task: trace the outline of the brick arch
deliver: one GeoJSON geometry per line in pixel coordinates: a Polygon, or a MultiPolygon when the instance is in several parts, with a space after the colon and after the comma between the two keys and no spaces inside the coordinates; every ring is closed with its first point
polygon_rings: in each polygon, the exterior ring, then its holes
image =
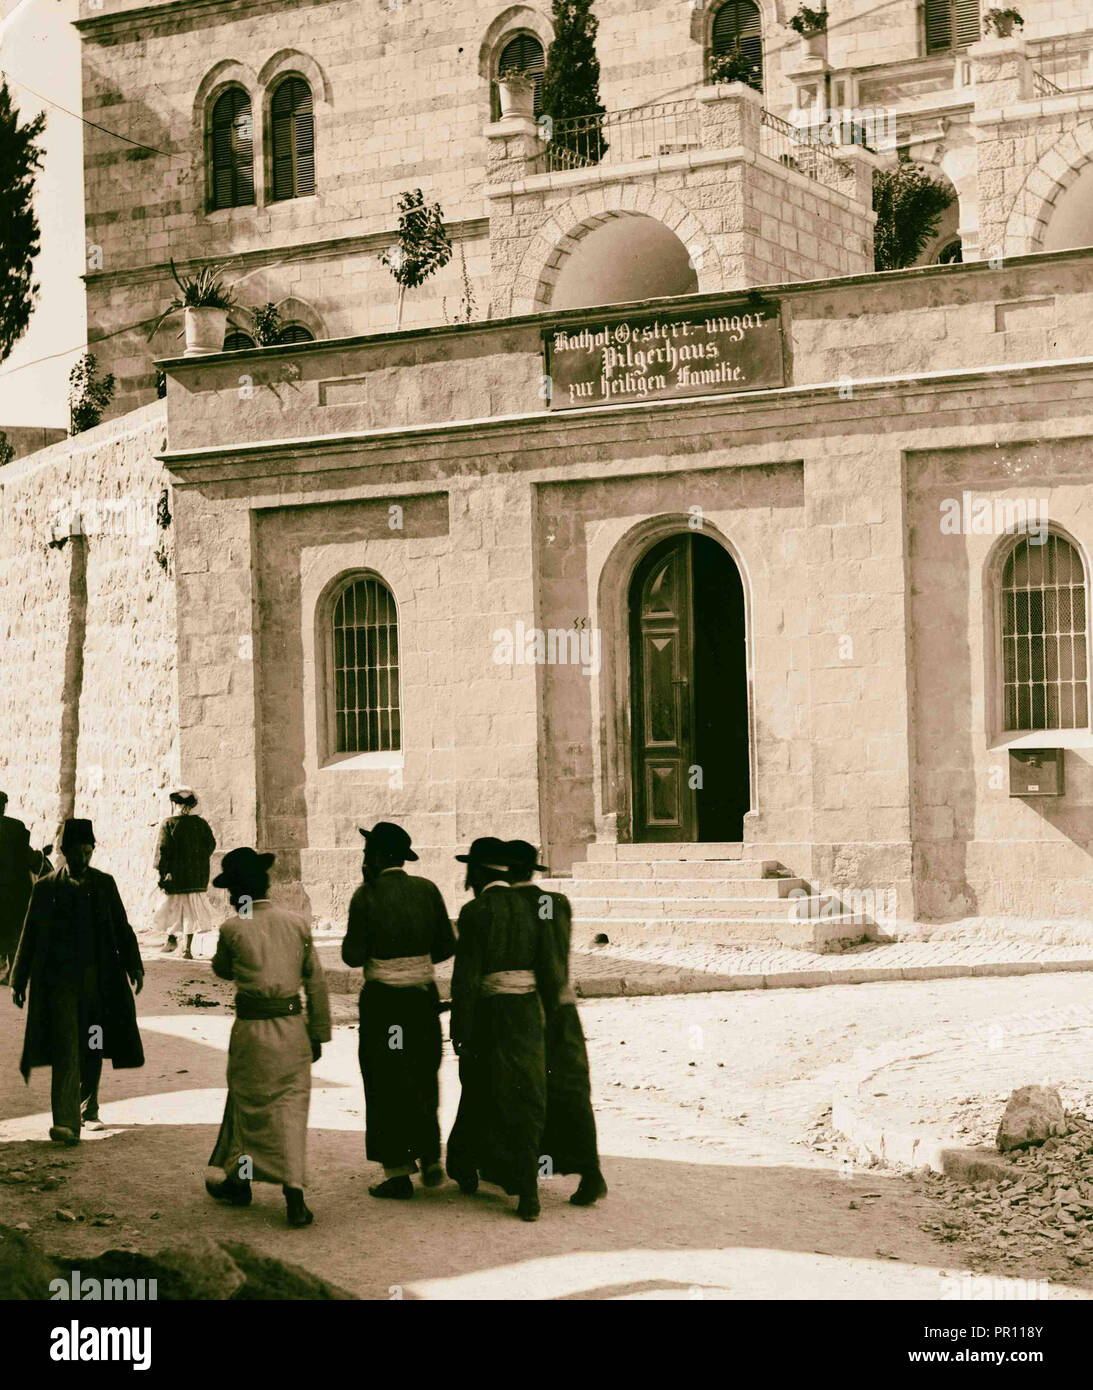
{"type": "Polygon", "coordinates": [[[615,217],[646,215],[662,224],[693,252],[699,292],[720,289],[723,283],[721,261],[713,241],[692,211],[669,194],[634,184],[607,185],[590,193],[580,194],[553,210],[523,256],[512,292],[509,312],[515,315],[539,312],[549,307],[561,266],[587,234],[615,217]]]}
{"type": "Polygon", "coordinates": [[[1093,160],[1093,120],[1088,120],[1063,134],[1042,156],[1026,177],[1007,216],[1003,241],[1003,254],[1011,256],[1036,253],[1042,246],[1044,232],[1058,197],[1075,182],[1084,166],[1093,160]]]}

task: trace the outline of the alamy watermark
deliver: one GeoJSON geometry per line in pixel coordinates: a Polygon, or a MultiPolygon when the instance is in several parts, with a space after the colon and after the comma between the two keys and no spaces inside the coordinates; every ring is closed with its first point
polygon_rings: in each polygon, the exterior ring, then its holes
{"type": "Polygon", "coordinates": [[[1043,544],[1048,534],[1048,498],[1020,498],[982,497],[965,490],[959,498],[944,498],[940,504],[940,528],[943,535],[982,535],[1027,534],[1032,544],[1043,544]]]}
{"type": "Polygon", "coordinates": [[[517,622],[514,629],[500,628],[492,633],[494,663],[500,665],[580,665],[584,676],[599,675],[601,655],[601,635],[599,629],[587,626],[587,620],[578,619],[572,628],[539,629],[534,627],[526,628],[522,621],[517,622]]]}

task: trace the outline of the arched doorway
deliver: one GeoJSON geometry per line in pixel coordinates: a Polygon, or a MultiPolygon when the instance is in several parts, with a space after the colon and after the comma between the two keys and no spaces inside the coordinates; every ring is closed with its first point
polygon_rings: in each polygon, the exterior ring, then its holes
{"type": "Polygon", "coordinates": [[[575,250],[563,261],[549,301],[551,309],[567,309],[630,302],[649,298],[697,293],[699,286],[693,255],[675,233],[654,218],[639,213],[613,217],[582,236],[575,250]]]}
{"type": "Polygon", "coordinates": [[[744,586],[734,558],[715,539],[683,532],[656,543],[636,565],[629,591],[633,840],[654,842],[739,841],[743,836],[743,818],[750,808],[748,689],[744,586]]]}

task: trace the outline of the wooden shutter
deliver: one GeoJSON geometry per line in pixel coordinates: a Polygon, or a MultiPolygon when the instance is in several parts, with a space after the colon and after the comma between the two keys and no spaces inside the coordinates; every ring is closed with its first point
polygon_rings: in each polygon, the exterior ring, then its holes
{"type": "Polygon", "coordinates": [[[290,324],[281,331],[277,338],[277,343],[282,345],[303,342],[314,341],[314,335],[302,324],[290,324]]]}
{"type": "Polygon", "coordinates": [[[242,88],[231,88],[220,96],[213,107],[211,122],[211,153],[212,169],[210,202],[212,209],[254,204],[253,153],[253,125],[250,98],[242,88]]]}
{"type": "Polygon", "coordinates": [[[273,200],[281,200],[309,196],[315,192],[314,136],[313,108],[310,87],[301,77],[289,77],[276,88],[271,106],[272,152],[271,156],[273,200]]]}
{"type": "Polygon", "coordinates": [[[738,46],[742,54],[756,65],[758,72],[751,85],[762,91],[763,79],[763,55],[760,10],[751,0],[729,0],[717,12],[714,19],[711,40],[711,52],[714,56],[731,51],[734,45],[738,46]]]}
{"type": "Polygon", "coordinates": [[[980,19],[979,0],[952,0],[953,27],[954,31],[954,47],[965,47],[980,40],[980,19]]]}
{"type": "Polygon", "coordinates": [[[497,71],[499,76],[511,68],[520,69],[535,79],[534,114],[537,118],[541,113],[541,100],[542,78],[545,71],[545,54],[541,43],[534,35],[523,33],[517,35],[504,46],[498,60],[497,71]]]}
{"type": "Polygon", "coordinates": [[[978,41],[980,37],[980,21],[979,0],[925,0],[925,26],[926,50],[928,54],[949,51],[955,48],[965,47],[978,41]]]}
{"type": "Polygon", "coordinates": [[[231,331],[226,336],[223,350],[227,352],[255,348],[255,343],[249,335],[241,331],[231,331]]]}

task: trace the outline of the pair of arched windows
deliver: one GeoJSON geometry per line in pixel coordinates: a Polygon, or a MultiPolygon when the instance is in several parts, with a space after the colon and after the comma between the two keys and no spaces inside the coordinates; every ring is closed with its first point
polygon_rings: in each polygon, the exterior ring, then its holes
{"type": "MultiPolygon", "coordinates": [[[[304,324],[290,323],[279,332],[275,341],[277,345],[314,341],[314,335],[304,324]]],[[[254,348],[257,344],[251,335],[240,329],[235,329],[227,334],[223,350],[227,352],[254,348]]]]}
{"type": "MultiPolygon", "coordinates": [[[[267,185],[269,201],[283,201],[312,195],[315,191],[314,113],[311,88],[305,79],[295,74],[281,78],[271,92],[267,125],[269,136],[267,185]]],[[[253,109],[250,95],[243,87],[233,86],[223,91],[212,104],[209,117],[209,210],[255,204],[254,150],[255,146],[253,109]]]]}

